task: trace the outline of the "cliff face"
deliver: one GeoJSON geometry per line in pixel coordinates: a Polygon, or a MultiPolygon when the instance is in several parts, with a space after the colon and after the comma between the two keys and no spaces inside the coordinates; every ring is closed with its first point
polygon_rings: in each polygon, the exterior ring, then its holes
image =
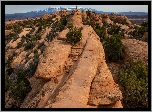
{"type": "Polygon", "coordinates": [[[27,96],[20,108],[95,108],[99,107],[104,108],[102,107],[117,108],[122,108],[120,100],[122,99],[122,95],[118,85],[114,81],[111,73],[106,64],[105,56],[103,47],[98,36],[95,32],[91,26],[85,25],[82,24],[82,18],[81,14],[78,10],[74,10],[68,19],[68,23],[72,23],[75,27],[80,28],[81,26],[82,40],[76,44],[77,45],[72,46],[68,44],[64,41],[65,36],[68,31],[69,30],[65,29],[61,32],[59,32],[59,36],[51,42],[40,57],[40,61],[39,61],[37,69],[34,76],[31,78],[32,88],[31,92],[27,96]],[[36,89],[37,85],[41,86],[36,89]],[[33,79],[35,81],[33,84],[33,79]]]}

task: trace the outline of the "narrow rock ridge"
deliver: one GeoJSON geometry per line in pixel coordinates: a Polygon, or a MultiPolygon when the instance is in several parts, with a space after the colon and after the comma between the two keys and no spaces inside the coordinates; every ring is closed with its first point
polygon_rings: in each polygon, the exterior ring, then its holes
{"type": "Polygon", "coordinates": [[[33,85],[32,90],[27,96],[20,108],[107,108],[122,108],[121,102],[122,96],[121,92],[118,86],[114,81],[111,73],[106,65],[105,56],[104,50],[99,37],[95,32],[91,26],[85,25],[82,24],[82,13],[78,10],[73,10],[72,14],[68,17],[68,23],[72,23],[75,27],[81,29],[82,36],[82,40],[73,46],[65,42],[66,38],[66,34],[70,30],[66,29],[58,33],[60,34],[50,43],[49,43],[47,47],[43,53],[40,57],[40,62],[39,60],[38,66],[33,79],[37,80],[36,85],[40,84],[40,86],[36,91],[35,85],[33,85]]]}

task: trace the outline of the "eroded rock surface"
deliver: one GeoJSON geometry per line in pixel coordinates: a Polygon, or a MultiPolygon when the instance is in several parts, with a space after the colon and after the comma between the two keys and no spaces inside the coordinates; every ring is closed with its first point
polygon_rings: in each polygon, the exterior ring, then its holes
{"type": "Polygon", "coordinates": [[[65,62],[67,59],[71,49],[71,46],[61,41],[55,41],[51,43],[50,46],[47,47],[44,52],[40,57],[40,59],[37,69],[35,73],[35,77],[45,79],[47,80],[51,78],[51,77],[55,77],[64,71],[63,70],[63,69],[65,62]]]}

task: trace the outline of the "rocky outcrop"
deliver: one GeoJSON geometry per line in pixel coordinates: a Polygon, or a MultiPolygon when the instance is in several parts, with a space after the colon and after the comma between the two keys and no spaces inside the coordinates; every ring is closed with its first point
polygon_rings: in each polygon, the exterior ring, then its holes
{"type": "Polygon", "coordinates": [[[113,21],[111,21],[112,19],[111,20],[106,12],[105,14],[101,14],[101,16],[103,20],[101,21],[104,21],[108,23],[109,24],[113,24],[113,21]]]}
{"type": "Polygon", "coordinates": [[[107,105],[113,105],[110,107],[117,108],[122,108],[120,101],[122,99],[122,95],[117,84],[115,83],[109,70],[108,69],[104,60],[104,51],[98,37],[94,32],[92,28],[83,27],[82,34],[86,36],[87,38],[86,45],[82,54],[78,60],[76,69],[71,73],[71,75],[66,82],[62,88],[61,86],[59,93],[58,93],[53,101],[51,100],[55,97],[51,97],[46,106],[46,108],[90,108],[90,105],[100,106],[107,105]],[[100,71],[100,75],[96,75],[98,71],[99,65],[101,65],[100,71]],[[89,103],[92,101],[94,103],[89,103]],[[97,92],[96,88],[97,89],[99,90],[97,92]],[[103,86],[100,85],[104,84],[103,85],[103,86]],[[98,98],[98,99],[95,98],[99,97],[98,98]],[[98,84],[96,83],[99,82],[98,84]],[[91,86],[91,91],[90,89],[91,86]],[[90,92],[90,97],[89,95],[90,92]]]}
{"type": "Polygon", "coordinates": [[[69,15],[68,9],[67,11],[66,9],[64,10],[59,11],[60,16],[65,16],[69,15]]]}
{"type": "Polygon", "coordinates": [[[44,19],[47,19],[52,17],[52,14],[45,14],[41,17],[44,19]]]}
{"type": "Polygon", "coordinates": [[[131,25],[131,23],[127,17],[123,15],[120,14],[117,16],[113,13],[109,16],[110,20],[111,20],[115,22],[116,23],[120,23],[124,21],[125,20],[127,24],[131,25]]]}
{"type": "Polygon", "coordinates": [[[91,19],[94,23],[95,24],[99,24],[101,27],[103,25],[102,21],[102,17],[98,14],[94,13],[95,12],[90,11],[89,18],[90,16],[90,21],[91,19]]]}
{"type": "Polygon", "coordinates": [[[82,20],[83,22],[87,21],[87,15],[86,10],[82,10],[82,20]]]}
{"type": "Polygon", "coordinates": [[[37,69],[35,73],[35,77],[45,79],[47,80],[51,78],[52,77],[56,77],[56,76],[61,74],[63,71],[65,62],[67,59],[71,49],[71,46],[61,41],[55,41],[51,43],[50,46],[47,47],[44,52],[40,57],[40,59],[37,69]]]}
{"type": "MultiPolygon", "coordinates": [[[[72,46],[66,42],[66,35],[70,29],[66,28],[60,32],[56,32],[59,34],[51,42],[47,42],[45,38],[46,34],[50,32],[52,28],[46,28],[43,33],[41,39],[37,41],[35,47],[24,51],[24,46],[19,49],[10,50],[12,51],[6,50],[10,55],[10,53],[17,54],[13,57],[13,61],[11,65],[13,69],[18,65],[23,64],[23,69],[32,68],[29,64],[34,63],[32,59],[35,59],[35,49],[37,50],[39,55],[39,59],[38,66],[36,64],[36,70],[33,76],[28,77],[31,85],[32,90],[28,94],[19,108],[122,108],[121,99],[122,99],[122,95],[118,85],[114,81],[111,73],[106,63],[104,50],[101,42],[99,37],[90,25],[83,25],[83,22],[88,19],[86,11],[80,11],[75,8],[69,16],[67,22],[73,24],[76,28],[80,29],[82,34],[82,38],[79,42],[72,46]],[[38,47],[40,43],[45,46],[42,53],[38,47]]],[[[98,23],[101,27],[103,19],[101,15],[91,12],[89,17],[94,23],[98,23]]],[[[67,10],[63,10],[52,15],[54,20],[59,19],[63,16],[70,14],[67,10]]],[[[20,38],[31,30],[29,29],[23,29],[23,31],[19,36],[20,38]]],[[[42,18],[47,19],[50,15],[45,14],[42,18]]],[[[105,15],[105,20],[111,22],[107,15],[105,15]]]]}
{"type": "Polygon", "coordinates": [[[71,14],[68,18],[67,22],[70,23],[74,24],[72,25],[75,26],[77,28],[81,28],[83,26],[82,19],[81,11],[79,10],[73,10],[71,14]]]}
{"type": "Polygon", "coordinates": [[[122,39],[122,42],[125,48],[125,54],[126,52],[125,56],[125,60],[124,58],[125,62],[133,60],[141,60],[146,64],[144,65],[148,65],[148,43],[146,42],[141,41],[134,39],[122,39]]]}
{"type": "MultiPolygon", "coordinates": [[[[122,94],[120,90],[119,91],[119,87],[114,81],[111,73],[107,66],[105,61],[104,61],[101,63],[100,64],[98,68],[98,72],[95,77],[93,81],[91,86],[89,100],[88,99],[88,104],[92,105],[101,106],[99,107],[104,107],[105,105],[108,106],[108,104],[111,108],[115,108],[114,107],[118,101],[119,103],[122,98],[122,94]]],[[[122,105],[118,105],[120,106],[119,108],[121,107],[122,109],[122,105]]]]}

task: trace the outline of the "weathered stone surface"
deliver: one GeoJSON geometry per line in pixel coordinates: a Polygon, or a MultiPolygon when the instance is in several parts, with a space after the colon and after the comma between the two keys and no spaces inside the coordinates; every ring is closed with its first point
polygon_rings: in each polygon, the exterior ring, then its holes
{"type": "Polygon", "coordinates": [[[34,99],[36,95],[40,92],[42,88],[45,83],[46,82],[41,79],[36,79],[35,77],[31,77],[29,80],[31,85],[32,90],[30,91],[24,100],[24,101],[20,107],[21,108],[29,108],[29,105],[33,99],[33,97],[34,99]]]}
{"type": "Polygon", "coordinates": [[[52,17],[52,14],[45,14],[41,17],[44,19],[47,19],[52,17]]]}
{"type": "Polygon", "coordinates": [[[23,60],[25,59],[27,53],[28,52],[24,51],[20,53],[18,57],[17,55],[17,58],[15,58],[11,65],[13,67],[11,68],[16,68],[16,66],[20,64],[22,61],[23,60]]]}
{"type": "Polygon", "coordinates": [[[70,23],[74,24],[72,25],[75,26],[77,28],[81,28],[83,26],[82,19],[81,11],[79,10],[73,10],[71,14],[68,18],[67,22],[70,23]]]}
{"type": "Polygon", "coordinates": [[[83,22],[87,21],[87,15],[86,10],[82,10],[82,18],[83,22]]]}
{"type": "Polygon", "coordinates": [[[101,62],[98,68],[98,72],[93,81],[91,86],[89,100],[88,99],[88,104],[95,105],[109,105],[114,103],[122,99],[122,95],[120,89],[119,91],[119,87],[114,81],[111,73],[107,66],[107,65],[104,60],[102,64],[101,62]]]}
{"type": "MultiPolygon", "coordinates": [[[[56,97],[56,102],[52,104],[52,108],[58,107],[59,108],[65,107],[66,108],[70,108],[74,107],[75,108],[77,107],[84,108],[84,104],[86,108],[89,95],[91,83],[96,73],[98,65],[99,62],[103,60],[103,56],[101,49],[103,49],[100,43],[100,42],[94,34],[92,33],[89,37],[88,35],[87,43],[82,54],[82,55],[78,61],[78,64],[76,68],[73,72],[71,76],[66,82],[64,86],[60,89],[59,93],[56,97]],[[70,102],[74,102],[75,103],[70,103],[70,102]],[[81,105],[76,105],[79,104],[81,105]]],[[[92,31],[89,30],[85,32],[87,34],[92,31]]]]}
{"type": "Polygon", "coordinates": [[[126,51],[125,58],[125,62],[133,60],[142,60],[147,66],[148,64],[148,43],[146,42],[141,41],[134,39],[122,39],[122,42],[125,48],[125,53],[126,51]]]}
{"type": "Polygon", "coordinates": [[[65,41],[66,39],[66,35],[69,31],[69,29],[64,29],[66,30],[61,31],[58,36],[57,38],[58,40],[62,40],[65,41]]]}
{"type": "Polygon", "coordinates": [[[63,71],[64,66],[65,62],[67,59],[71,49],[71,46],[70,45],[60,41],[55,41],[49,44],[51,45],[47,47],[44,52],[40,57],[40,61],[39,61],[37,69],[35,73],[35,77],[45,79],[50,79],[52,77],[56,77],[56,76],[61,74],[63,71]]]}

